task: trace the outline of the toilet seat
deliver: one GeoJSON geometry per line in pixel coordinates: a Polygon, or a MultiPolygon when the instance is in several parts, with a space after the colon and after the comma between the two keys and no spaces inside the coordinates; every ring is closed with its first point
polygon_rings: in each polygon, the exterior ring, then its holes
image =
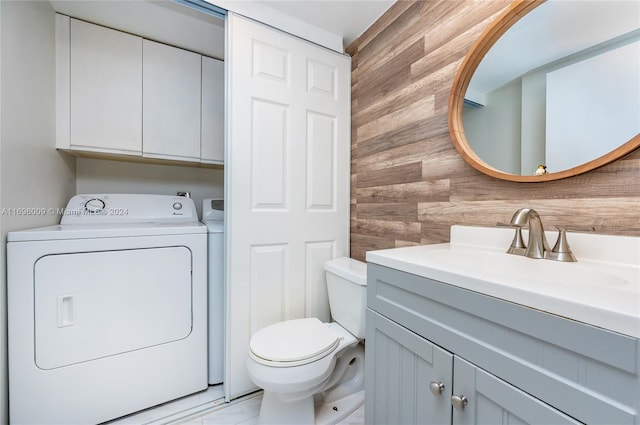
{"type": "Polygon", "coordinates": [[[315,318],[304,318],[275,323],[260,330],[253,335],[250,342],[250,357],[257,362],[268,366],[283,367],[288,367],[304,365],[325,357],[334,351],[340,343],[342,336],[326,324],[315,318]]]}

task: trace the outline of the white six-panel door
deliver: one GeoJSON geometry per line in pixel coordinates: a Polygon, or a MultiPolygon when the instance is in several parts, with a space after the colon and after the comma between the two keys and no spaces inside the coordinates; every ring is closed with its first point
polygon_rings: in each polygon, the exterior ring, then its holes
{"type": "Polygon", "coordinates": [[[256,389],[246,374],[249,338],[262,327],[282,320],[314,316],[324,321],[330,320],[323,265],[328,259],[349,254],[350,152],[350,57],[317,46],[274,29],[230,13],[227,21],[228,131],[225,168],[227,243],[227,309],[225,390],[229,399],[256,389]]]}

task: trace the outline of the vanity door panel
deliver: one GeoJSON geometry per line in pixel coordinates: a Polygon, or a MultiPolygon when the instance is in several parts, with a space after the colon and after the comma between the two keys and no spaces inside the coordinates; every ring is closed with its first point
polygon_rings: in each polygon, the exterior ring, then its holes
{"type": "Polygon", "coordinates": [[[366,366],[365,392],[367,399],[365,405],[366,423],[377,424],[451,424],[451,406],[449,400],[451,392],[453,355],[369,309],[367,313],[366,358],[366,366]],[[434,394],[430,389],[431,382],[442,384],[442,393],[434,394]]]}
{"type": "Polygon", "coordinates": [[[454,356],[454,376],[453,393],[454,397],[464,396],[468,403],[463,407],[453,407],[453,424],[460,425],[491,424],[508,424],[512,425],[525,424],[543,424],[566,425],[581,423],[479,368],[461,358],[454,356]]]}

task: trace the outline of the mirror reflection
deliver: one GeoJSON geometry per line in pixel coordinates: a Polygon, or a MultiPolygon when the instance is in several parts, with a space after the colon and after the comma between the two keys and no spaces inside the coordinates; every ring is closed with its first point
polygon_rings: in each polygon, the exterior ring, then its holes
{"type": "Polygon", "coordinates": [[[549,0],[532,10],[507,31],[490,49],[474,73],[464,97],[463,124],[468,143],[476,155],[490,166],[505,173],[520,175],[533,175],[570,169],[605,155],[640,134],[640,1],[577,1],[549,0]]]}

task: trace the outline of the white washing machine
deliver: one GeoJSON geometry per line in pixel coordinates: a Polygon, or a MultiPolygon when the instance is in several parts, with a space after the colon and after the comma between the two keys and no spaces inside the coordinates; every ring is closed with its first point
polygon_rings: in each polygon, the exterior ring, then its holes
{"type": "Polygon", "coordinates": [[[83,424],[103,422],[207,388],[207,228],[199,222],[192,199],[177,196],[112,194],[108,195],[77,195],[69,201],[60,225],[8,233],[7,245],[10,421],[16,424],[83,424]]]}
{"type": "Polygon", "coordinates": [[[202,220],[208,231],[208,363],[208,381],[210,385],[222,383],[224,378],[224,311],[225,305],[224,296],[224,266],[225,262],[224,249],[224,200],[221,198],[203,199],[202,220]]]}

